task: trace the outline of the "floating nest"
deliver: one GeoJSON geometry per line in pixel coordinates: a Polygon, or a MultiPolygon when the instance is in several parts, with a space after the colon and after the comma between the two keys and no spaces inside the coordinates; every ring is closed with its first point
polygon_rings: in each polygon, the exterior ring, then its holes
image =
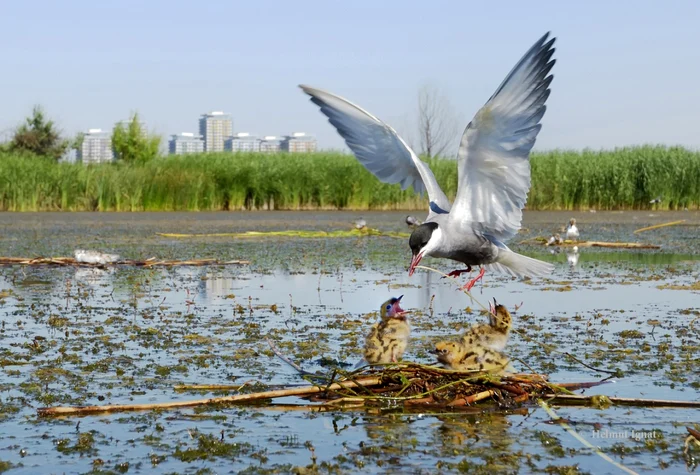
{"type": "Polygon", "coordinates": [[[529,402],[554,400],[559,404],[583,405],[604,408],[614,404],[644,407],[685,407],[700,408],[700,401],[682,401],[611,397],[600,395],[589,396],[572,394],[572,391],[589,388],[603,384],[608,381],[555,383],[549,382],[547,375],[533,374],[519,374],[497,375],[480,372],[458,372],[435,367],[409,363],[359,371],[337,378],[337,371],[327,376],[305,373],[304,377],[310,380],[311,384],[307,385],[243,393],[247,385],[237,386],[197,384],[175,386],[176,391],[235,391],[234,395],[154,403],[87,406],[61,406],[37,408],[38,416],[56,416],[79,415],[113,412],[155,410],[169,410],[200,406],[258,403],[284,397],[299,397],[319,403],[308,407],[316,409],[333,406],[373,406],[415,408],[422,410],[468,407],[481,402],[494,401],[502,409],[508,409],[529,402]]]}
{"type": "Polygon", "coordinates": [[[167,266],[198,266],[221,265],[248,265],[251,261],[243,260],[220,261],[215,259],[171,260],[160,260],[155,258],[151,258],[146,260],[119,260],[115,262],[107,264],[95,264],[76,261],[73,257],[38,257],[32,258],[10,257],[0,257],[0,265],[59,266],[87,267],[104,268],[114,266],[129,266],[144,267],[167,266]]]}
{"type": "Polygon", "coordinates": [[[555,384],[549,383],[547,375],[533,374],[507,374],[501,375],[485,373],[481,371],[466,372],[449,370],[437,367],[409,363],[405,364],[387,366],[380,369],[370,369],[348,375],[346,380],[353,383],[351,387],[344,387],[343,382],[337,382],[333,386],[339,388],[318,393],[310,396],[311,400],[334,404],[346,403],[367,405],[400,404],[407,406],[448,407],[470,406],[480,401],[491,400],[496,401],[499,405],[508,407],[522,403],[534,398],[598,385],[601,382],[587,383],[571,383],[555,384]]]}

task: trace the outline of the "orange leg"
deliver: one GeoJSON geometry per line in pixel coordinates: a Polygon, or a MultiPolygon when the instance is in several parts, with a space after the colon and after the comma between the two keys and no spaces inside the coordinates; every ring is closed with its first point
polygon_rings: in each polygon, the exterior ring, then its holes
{"type": "Polygon", "coordinates": [[[479,274],[473,279],[472,279],[460,289],[462,290],[467,289],[465,290],[470,291],[477,281],[481,280],[485,273],[485,268],[481,267],[479,274]]]}

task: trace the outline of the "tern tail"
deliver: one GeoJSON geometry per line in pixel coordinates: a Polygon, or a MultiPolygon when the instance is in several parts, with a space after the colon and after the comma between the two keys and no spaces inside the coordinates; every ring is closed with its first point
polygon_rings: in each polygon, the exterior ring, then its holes
{"type": "Polygon", "coordinates": [[[494,263],[487,265],[487,268],[498,271],[518,277],[531,277],[548,275],[553,271],[554,265],[516,253],[507,248],[498,250],[498,255],[494,263]]]}

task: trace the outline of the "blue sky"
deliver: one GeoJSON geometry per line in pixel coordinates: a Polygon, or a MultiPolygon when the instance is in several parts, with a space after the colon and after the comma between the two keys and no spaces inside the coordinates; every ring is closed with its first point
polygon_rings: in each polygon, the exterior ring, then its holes
{"type": "Polygon", "coordinates": [[[700,2],[691,0],[661,1],[514,2],[422,1],[212,1],[207,2],[107,0],[25,1],[2,2],[0,98],[0,134],[9,131],[27,115],[34,104],[41,104],[68,136],[91,127],[108,129],[137,110],[151,129],[164,135],[196,130],[198,115],[214,109],[233,113],[235,131],[278,135],[300,130],[316,135],[322,148],[342,148],[342,140],[296,86],[301,82],[330,90],[357,103],[406,134],[412,133],[418,88],[427,83],[440,89],[460,118],[461,130],[529,46],[547,30],[558,38],[552,93],[536,148],[603,148],[644,143],[680,144],[700,148],[700,2]]]}

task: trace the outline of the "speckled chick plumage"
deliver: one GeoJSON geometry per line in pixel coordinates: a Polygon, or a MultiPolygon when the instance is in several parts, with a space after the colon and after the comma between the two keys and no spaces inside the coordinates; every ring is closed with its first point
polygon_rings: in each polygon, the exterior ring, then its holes
{"type": "Polygon", "coordinates": [[[494,298],[493,303],[489,305],[489,324],[473,325],[458,341],[442,341],[436,344],[435,353],[439,362],[449,369],[465,371],[479,371],[502,372],[510,367],[509,358],[501,351],[505,349],[512,324],[512,318],[505,306],[498,304],[494,298]]]}
{"type": "Polygon", "coordinates": [[[489,323],[474,325],[466,331],[461,340],[467,346],[483,346],[495,351],[501,351],[505,349],[512,324],[512,318],[506,307],[497,303],[493,298],[493,303],[489,303],[489,323]]]}
{"type": "Polygon", "coordinates": [[[379,364],[397,362],[401,359],[407,347],[410,334],[410,327],[405,315],[399,304],[402,297],[390,299],[383,303],[380,309],[380,314],[381,318],[380,322],[374,325],[366,338],[364,352],[364,357],[367,363],[372,364],[379,364]]]}
{"type": "Polygon", "coordinates": [[[508,368],[510,362],[508,357],[501,352],[492,350],[486,347],[478,345],[470,346],[465,345],[462,341],[441,341],[436,344],[435,353],[439,362],[443,364],[446,368],[462,371],[486,371],[498,373],[504,371],[508,368]]]}

